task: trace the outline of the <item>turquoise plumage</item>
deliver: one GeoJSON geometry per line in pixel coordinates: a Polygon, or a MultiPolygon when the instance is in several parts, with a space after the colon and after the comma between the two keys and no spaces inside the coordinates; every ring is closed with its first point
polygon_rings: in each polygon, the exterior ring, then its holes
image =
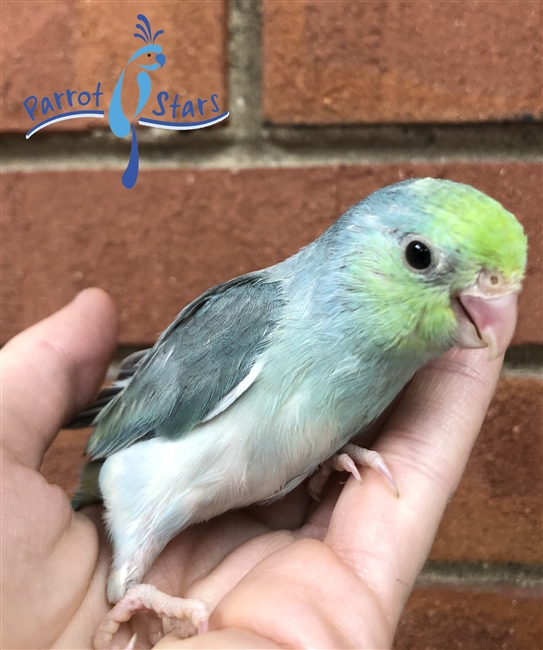
{"type": "MultiPolygon", "coordinates": [[[[491,357],[500,356],[514,333],[516,301],[526,264],[526,238],[517,220],[492,199],[470,187],[442,180],[416,179],[382,189],[350,209],[317,240],[288,259],[272,267],[246,275],[209,290],[183,310],[152,349],[126,361],[117,384],[107,390],[74,424],[85,424],[98,413],[87,450],[91,458],[74,503],[79,507],[103,497],[115,559],[108,585],[108,597],[115,603],[134,590],[166,543],[184,527],[234,508],[283,495],[297,485],[377,418],[421,365],[452,347],[488,347],[491,357]]],[[[375,467],[395,486],[382,458],[349,445],[354,460],[375,467]]],[[[206,609],[188,615],[196,627],[204,625],[206,609]]],[[[109,632],[102,632],[98,645],[106,643],[109,632]]],[[[356,472],[354,465],[339,465],[356,472]]]]}

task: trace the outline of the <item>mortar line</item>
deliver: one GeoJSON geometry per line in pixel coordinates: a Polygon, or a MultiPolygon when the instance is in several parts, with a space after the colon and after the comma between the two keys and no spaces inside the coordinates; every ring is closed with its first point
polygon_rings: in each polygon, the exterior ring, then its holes
{"type": "MultiPolygon", "coordinates": [[[[265,143],[258,147],[256,143],[248,146],[241,143],[197,151],[184,147],[177,151],[141,147],[142,154],[140,164],[141,170],[212,169],[246,169],[264,167],[276,168],[313,167],[336,165],[351,165],[436,163],[440,164],[481,162],[502,164],[519,163],[542,163],[542,155],[538,152],[524,152],[473,150],[456,151],[438,148],[422,148],[400,147],[354,148],[346,149],[325,147],[312,151],[298,151],[265,143]]],[[[42,147],[31,153],[4,146],[2,154],[2,171],[61,171],[79,169],[108,169],[123,170],[126,166],[127,154],[115,151],[97,151],[94,147],[85,151],[47,151],[42,147]]]]}
{"type": "Polygon", "coordinates": [[[417,587],[436,586],[490,588],[508,585],[530,589],[543,589],[543,567],[538,564],[504,563],[470,562],[442,562],[428,561],[417,579],[417,587]]]}
{"type": "Polygon", "coordinates": [[[238,141],[249,141],[256,146],[262,139],[261,96],[262,96],[261,43],[262,35],[261,0],[228,0],[228,78],[230,118],[228,128],[228,135],[238,141]]]}
{"type": "Polygon", "coordinates": [[[543,345],[533,343],[529,344],[513,345],[507,350],[502,371],[503,375],[530,377],[541,379],[543,372],[543,345]]]}

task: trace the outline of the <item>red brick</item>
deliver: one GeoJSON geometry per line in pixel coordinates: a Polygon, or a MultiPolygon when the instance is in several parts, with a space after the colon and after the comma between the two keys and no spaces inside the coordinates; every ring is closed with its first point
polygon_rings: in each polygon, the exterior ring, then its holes
{"type": "Polygon", "coordinates": [[[4,257],[4,334],[6,338],[62,305],[79,290],[90,285],[98,285],[110,292],[117,302],[121,321],[121,342],[125,344],[152,341],[186,303],[210,286],[245,272],[267,266],[289,255],[322,232],[337,215],[334,173],[331,169],[241,171],[170,171],[142,172],[135,188],[127,192],[120,183],[121,171],[49,173],[17,173],[4,175],[4,247],[11,255],[4,257]]]}
{"type": "Polygon", "coordinates": [[[495,588],[439,588],[417,589],[411,595],[399,625],[394,644],[395,650],[497,650],[534,650],[543,647],[541,589],[533,589],[502,586],[495,588]]]}
{"type": "Polygon", "coordinates": [[[264,83],[263,106],[265,119],[277,124],[327,124],[369,122],[446,122],[534,118],[542,118],[541,54],[542,50],[542,10],[540,2],[420,1],[378,1],[374,2],[301,0],[296,2],[263,0],[263,61],[264,83]]]}
{"type": "MultiPolygon", "coordinates": [[[[27,131],[33,124],[21,102],[30,95],[53,98],[53,92],[63,93],[66,89],[93,92],[98,81],[102,82],[101,108],[106,107],[118,77],[131,55],[144,44],[142,40],[134,38],[136,15],[141,12],[149,18],[153,32],[164,29],[157,40],[167,58],[164,68],[151,73],[153,84],[152,98],[145,109],[145,115],[152,117],[151,111],[156,108],[156,93],[160,90],[168,91],[171,97],[178,92],[181,104],[186,100],[209,99],[212,93],[218,93],[221,108],[226,108],[226,7],[224,1],[175,3],[139,2],[92,2],[66,0],[55,2],[2,2],[2,9],[2,130],[7,131],[27,131]]],[[[51,125],[47,130],[77,130],[107,126],[104,120],[82,120],[78,119],[51,125]]],[[[135,76],[128,69],[123,90],[123,107],[135,106],[136,91],[135,76]]],[[[38,110],[35,124],[42,119],[38,110]]]]}
{"type": "Polygon", "coordinates": [[[278,262],[314,239],[347,207],[381,186],[411,175],[441,175],[472,183],[500,199],[519,216],[531,237],[530,268],[521,304],[516,343],[541,342],[541,166],[534,164],[465,164],[459,165],[390,165],[292,169],[214,170],[143,171],[134,190],[126,191],[120,183],[121,171],[19,172],[2,175],[2,210],[4,246],[3,269],[3,341],[61,306],[83,287],[98,285],[110,292],[118,304],[121,322],[121,344],[151,342],[189,300],[210,286],[244,272],[278,262]]]}
{"type": "Polygon", "coordinates": [[[488,412],[487,417],[457,492],[448,507],[436,537],[430,556],[432,560],[460,562],[500,562],[543,563],[543,468],[541,463],[543,431],[543,380],[533,377],[503,376],[488,412]]]}

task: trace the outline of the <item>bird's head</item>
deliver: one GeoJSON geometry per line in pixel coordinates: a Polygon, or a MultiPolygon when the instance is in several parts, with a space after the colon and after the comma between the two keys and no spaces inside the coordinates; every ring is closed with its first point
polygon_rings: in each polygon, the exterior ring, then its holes
{"type": "Polygon", "coordinates": [[[137,17],[141,22],[136,24],[137,32],[133,35],[147,44],[137,50],[128,61],[127,65],[136,60],[138,65],[145,70],[150,71],[163,67],[166,63],[166,59],[161,46],[155,44],[157,37],[164,33],[164,30],[159,30],[153,34],[149,21],[146,16],[138,13],[137,17]]]}
{"type": "Polygon", "coordinates": [[[515,328],[517,299],[526,266],[527,241],[520,223],[496,201],[472,187],[449,181],[426,178],[402,182],[377,191],[348,212],[346,230],[349,236],[348,280],[350,295],[364,296],[364,311],[374,314],[370,335],[380,347],[400,349],[408,354],[439,353],[453,346],[468,348],[489,347],[489,360],[500,356],[509,344],[515,328]]]}
{"type": "Polygon", "coordinates": [[[145,70],[150,71],[156,70],[163,67],[166,62],[166,58],[162,51],[162,47],[155,44],[149,44],[138,49],[128,61],[127,65],[136,60],[137,65],[145,70]]]}

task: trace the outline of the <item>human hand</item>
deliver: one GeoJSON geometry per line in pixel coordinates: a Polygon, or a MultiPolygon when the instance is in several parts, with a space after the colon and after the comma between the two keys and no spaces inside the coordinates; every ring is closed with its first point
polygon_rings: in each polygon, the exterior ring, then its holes
{"type": "MultiPolygon", "coordinates": [[[[425,560],[447,502],[458,483],[498,379],[501,361],[487,363],[485,351],[453,351],[420,370],[391,412],[374,447],[383,455],[401,491],[398,499],[378,474],[364,469],[362,486],[351,478],[341,486],[342,475],[332,477],[319,505],[310,500],[303,485],[277,503],[229,513],[185,530],[167,546],[145,579],[170,594],[203,599],[213,608],[209,633],[182,641],[174,632],[157,643],[155,648],[389,647],[404,604],[425,560]]],[[[59,312],[13,339],[2,351],[3,396],[2,407],[2,529],[3,607],[2,648],[64,647],[89,649],[94,632],[106,612],[105,588],[110,558],[98,507],[74,514],[62,489],[48,484],[38,471],[46,451],[61,425],[89,402],[102,381],[116,339],[115,318],[111,300],[100,290],[87,290],[59,312]]],[[[156,631],[156,620],[141,613],[124,626],[114,640],[120,648],[137,632],[137,647],[150,647],[149,636],[156,631]]]]}

